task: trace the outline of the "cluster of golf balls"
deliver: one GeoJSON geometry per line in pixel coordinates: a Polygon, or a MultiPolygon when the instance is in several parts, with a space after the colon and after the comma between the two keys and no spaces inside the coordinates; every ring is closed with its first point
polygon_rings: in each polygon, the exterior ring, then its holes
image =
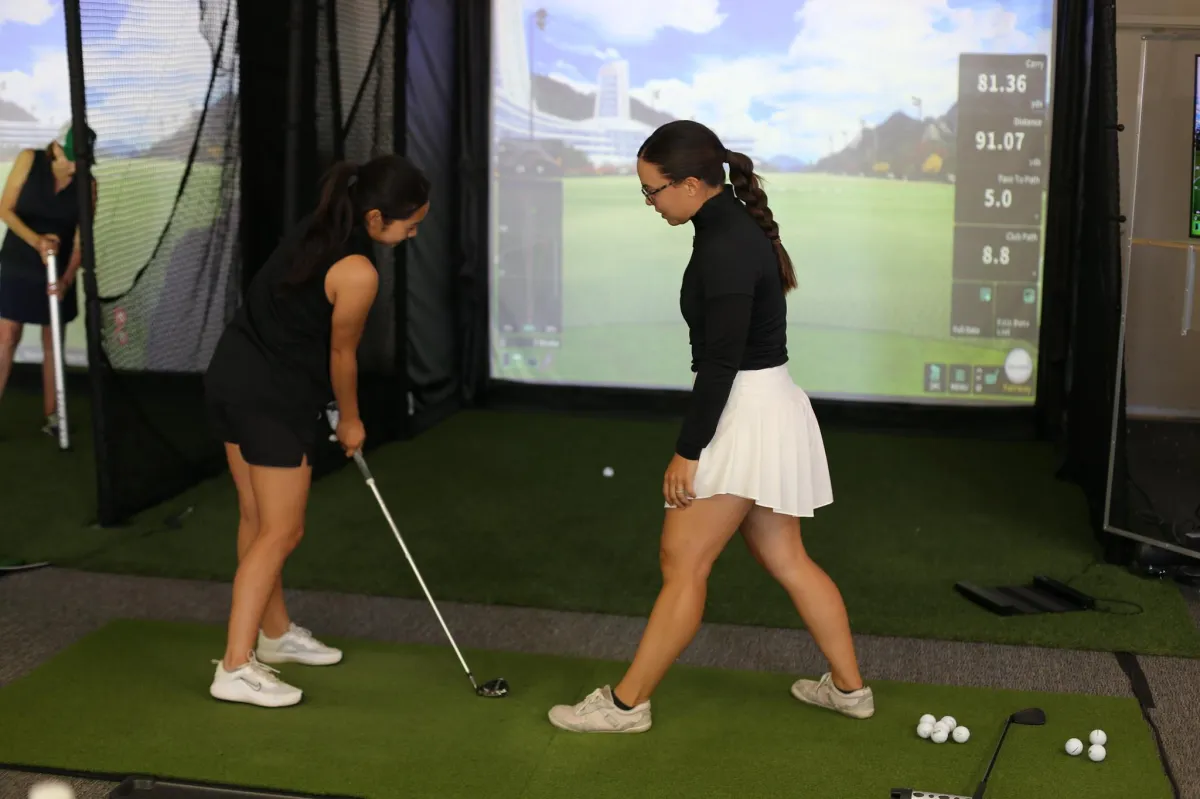
{"type": "MultiPolygon", "coordinates": [[[[1103,730],[1092,730],[1089,736],[1089,741],[1091,745],[1088,750],[1088,757],[1094,762],[1099,762],[1105,760],[1107,737],[1103,730]]],[[[1083,750],[1083,743],[1077,738],[1071,738],[1066,743],[1066,752],[1072,756],[1078,756],[1083,750]]]]}
{"type": "Polygon", "coordinates": [[[931,740],[935,743],[945,743],[951,736],[956,743],[964,743],[969,740],[970,732],[968,728],[958,724],[953,716],[945,716],[939,720],[930,714],[925,714],[920,718],[917,728],[917,734],[920,738],[931,740]]]}

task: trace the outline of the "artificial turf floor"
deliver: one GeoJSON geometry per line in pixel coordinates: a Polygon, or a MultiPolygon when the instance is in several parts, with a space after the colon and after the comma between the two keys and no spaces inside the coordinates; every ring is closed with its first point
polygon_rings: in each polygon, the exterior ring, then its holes
{"type": "MultiPolygon", "coordinates": [[[[1054,477],[1056,461],[1048,444],[874,434],[829,429],[825,435],[836,501],[802,523],[806,546],[840,586],[857,633],[1200,657],[1200,639],[1177,588],[1098,562],[1100,555],[1079,489],[1054,477]],[[987,586],[1025,583],[1038,573],[1061,579],[1089,594],[1135,604],[1101,604],[1110,611],[1004,618],[986,612],[958,595],[953,586],[960,579],[987,586]]],[[[423,575],[437,599],[646,616],[659,589],[658,536],[662,521],[661,477],[672,451],[678,424],[544,414],[462,412],[406,443],[391,444],[368,453],[368,463],[423,575]]],[[[95,498],[86,404],[76,410],[76,452],[62,454],[38,429],[37,398],[12,392],[4,397],[0,425],[0,508],[0,557],[99,571],[229,581],[235,571],[236,494],[227,475],[207,481],[113,531],[90,528],[95,498]],[[163,520],[191,506],[182,529],[171,529],[163,520]]],[[[318,481],[312,491],[305,538],[285,569],[286,586],[356,593],[423,597],[370,491],[352,466],[318,481]]],[[[787,598],[736,539],[716,563],[710,584],[706,621],[755,625],[801,626],[787,598]]]]}
{"type": "Polygon", "coordinates": [[[450,648],[330,639],[347,650],[345,662],[333,668],[285,667],[282,675],[307,691],[301,705],[276,711],[218,702],[207,695],[213,659],[223,652],[223,629],[204,625],[119,620],[88,636],[0,693],[0,763],[118,774],[135,774],[357,797],[433,796],[446,797],[836,796],[882,797],[895,787],[970,794],[982,776],[1008,714],[1035,705],[1046,711],[1045,727],[1012,727],[989,783],[988,796],[999,799],[1034,796],[1166,798],[1171,792],[1148,727],[1133,699],[875,682],[877,714],[867,721],[853,720],[799,704],[788,695],[793,675],[676,666],[653,699],[655,727],[643,735],[578,735],[555,730],[545,718],[552,704],[576,701],[598,685],[619,678],[621,664],[541,655],[470,651],[465,653],[477,676],[505,676],[513,690],[505,700],[476,698],[450,648]],[[937,744],[916,737],[916,721],[922,714],[951,715],[973,732],[969,742],[937,744]],[[1064,754],[1064,741],[1102,727],[1109,736],[1107,759],[1100,763],[1064,754]]]}

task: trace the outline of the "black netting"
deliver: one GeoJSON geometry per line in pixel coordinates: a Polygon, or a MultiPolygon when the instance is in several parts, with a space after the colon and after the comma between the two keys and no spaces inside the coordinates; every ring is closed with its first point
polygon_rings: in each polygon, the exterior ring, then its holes
{"type": "MultiPolygon", "coordinates": [[[[323,0],[318,9],[316,68],[316,109],[317,145],[324,167],[342,158],[359,164],[395,150],[395,118],[396,24],[403,24],[404,3],[396,0],[323,0]]],[[[394,374],[396,367],[396,275],[394,250],[377,246],[376,259],[380,274],[379,297],[368,319],[359,354],[359,369],[365,376],[394,374]]]]}
{"type": "Polygon", "coordinates": [[[183,5],[152,0],[94,0],[80,5],[88,121],[97,134],[95,176],[99,185],[94,247],[98,298],[90,305],[100,313],[102,363],[92,365],[99,383],[100,467],[106,470],[108,497],[101,496],[102,521],[122,518],[179,492],[220,462],[220,450],[203,425],[201,377],[228,318],[236,308],[240,286],[239,193],[238,13],[236,0],[203,0],[183,5]]]}

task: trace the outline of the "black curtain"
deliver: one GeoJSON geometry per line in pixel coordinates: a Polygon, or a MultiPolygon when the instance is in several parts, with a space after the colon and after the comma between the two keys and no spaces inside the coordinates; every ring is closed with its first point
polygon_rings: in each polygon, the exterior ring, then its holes
{"type": "Polygon", "coordinates": [[[291,199],[299,209],[308,209],[314,201],[318,179],[315,154],[316,138],[313,109],[315,86],[316,0],[239,0],[239,44],[241,64],[239,93],[243,161],[241,168],[242,207],[247,210],[242,227],[243,268],[242,285],[244,289],[286,233],[285,187],[299,195],[291,199]],[[299,22],[299,59],[291,59],[292,21],[299,22]],[[289,88],[294,80],[298,82],[298,113],[289,108],[289,88]],[[294,136],[295,164],[288,165],[289,135],[294,136]],[[289,118],[300,122],[289,131],[289,118]],[[300,72],[292,75],[293,66],[300,72]]]}
{"type": "Polygon", "coordinates": [[[458,247],[456,257],[458,288],[458,343],[461,397],[467,405],[477,405],[483,402],[489,379],[489,249],[488,245],[490,65],[491,57],[491,3],[486,0],[456,3],[456,90],[458,201],[458,247]]]}
{"type": "Polygon", "coordinates": [[[457,237],[457,185],[455,140],[456,94],[456,5],[442,0],[408,0],[405,91],[406,155],[429,176],[433,186],[430,211],[421,226],[420,234],[405,246],[406,317],[401,346],[406,346],[410,421],[409,434],[416,434],[458,407],[460,377],[455,332],[457,237]]]}
{"type": "Polygon", "coordinates": [[[1059,0],[1051,166],[1038,389],[1038,421],[1043,435],[1060,443],[1062,459],[1060,476],[1079,484],[1086,495],[1091,521],[1100,539],[1109,538],[1103,533],[1114,403],[1119,400],[1114,480],[1116,508],[1124,499],[1124,381],[1116,374],[1122,295],[1116,68],[1116,0],[1059,0]]]}

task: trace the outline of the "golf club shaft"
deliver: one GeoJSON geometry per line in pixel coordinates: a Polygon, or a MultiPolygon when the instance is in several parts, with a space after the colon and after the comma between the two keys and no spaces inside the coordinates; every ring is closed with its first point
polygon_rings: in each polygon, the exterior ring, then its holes
{"type": "MultiPolygon", "coordinates": [[[[62,330],[60,310],[60,298],[53,296],[48,296],[52,339],[52,354],[55,380],[56,410],[58,422],[58,440],[60,449],[66,450],[69,446],[69,437],[65,390],[62,330]]],[[[54,285],[59,279],[56,254],[49,254],[47,258],[48,276],[48,285],[54,285]]],[[[44,359],[48,353],[43,353],[44,359]]]]}
{"type": "Polygon", "coordinates": [[[999,741],[995,749],[985,774],[971,799],[982,799],[983,797],[990,774],[996,762],[1008,730],[1012,723],[1011,715],[1006,722],[999,741]]]}
{"type": "MultiPolygon", "coordinates": [[[[354,452],[353,458],[362,476],[374,495],[380,508],[429,602],[473,687],[478,690],[475,679],[466,661],[456,643],[420,573],[418,568],[406,545],[390,512],[378,489],[374,478],[360,450],[354,452]]],[[[340,412],[335,403],[330,403],[325,411],[327,421],[332,431],[331,441],[337,441],[336,433],[340,420],[340,412]]]]}
{"type": "Polygon", "coordinates": [[[364,476],[393,532],[405,555],[411,568],[435,613],[463,668],[474,687],[478,688],[472,673],[456,643],[418,569],[394,521],[360,452],[356,452],[354,456],[356,462],[364,476]]]}

